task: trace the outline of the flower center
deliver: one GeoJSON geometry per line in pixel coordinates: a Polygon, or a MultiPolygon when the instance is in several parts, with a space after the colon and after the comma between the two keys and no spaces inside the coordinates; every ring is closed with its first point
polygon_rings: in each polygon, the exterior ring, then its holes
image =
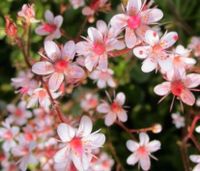
{"type": "Polygon", "coordinates": [[[140,146],[137,151],[139,155],[144,156],[145,154],[146,156],[148,152],[145,146],[140,146]]]}
{"type": "Polygon", "coordinates": [[[55,31],[57,27],[57,26],[53,24],[52,24],[47,23],[43,24],[43,30],[44,30],[49,33],[51,33],[55,31]]]}
{"type": "Polygon", "coordinates": [[[184,90],[184,86],[182,82],[180,81],[175,81],[171,83],[171,92],[176,96],[180,96],[183,90],[184,90]]]}
{"type": "Polygon", "coordinates": [[[23,115],[23,112],[19,109],[17,108],[15,112],[15,115],[19,117],[23,115]]]}
{"type": "Polygon", "coordinates": [[[137,29],[140,25],[141,24],[141,20],[140,16],[136,15],[137,16],[130,16],[127,22],[129,27],[129,28],[133,29],[137,29]]]}
{"type": "Polygon", "coordinates": [[[6,140],[11,140],[13,138],[13,134],[12,134],[11,130],[9,130],[5,132],[4,137],[6,140]]]}
{"type": "Polygon", "coordinates": [[[159,54],[162,50],[162,48],[160,44],[155,44],[152,48],[153,53],[155,54],[159,54]]]}
{"type": "Polygon", "coordinates": [[[96,99],[92,98],[90,99],[89,100],[89,104],[92,108],[96,107],[98,102],[97,101],[96,99]]]}
{"type": "Polygon", "coordinates": [[[83,145],[81,139],[82,138],[77,137],[73,138],[70,142],[70,146],[72,150],[76,153],[80,155],[83,153],[83,145]]]}
{"type": "Polygon", "coordinates": [[[64,73],[64,72],[66,69],[68,65],[68,62],[67,61],[62,59],[63,60],[58,60],[55,64],[55,68],[56,72],[63,73],[64,73]]]}
{"type": "Polygon", "coordinates": [[[98,55],[102,55],[105,51],[106,50],[104,45],[102,43],[96,42],[95,44],[94,42],[93,51],[98,55]]]}
{"type": "Polygon", "coordinates": [[[100,76],[99,74],[99,79],[103,80],[107,80],[108,79],[110,75],[105,71],[101,71],[100,76]]]}
{"type": "Polygon", "coordinates": [[[47,92],[45,90],[41,90],[38,92],[38,96],[41,98],[45,98],[47,96],[47,92]]]}
{"type": "Polygon", "coordinates": [[[20,88],[19,92],[23,95],[28,93],[28,89],[29,90],[27,87],[24,87],[20,88]]]}
{"type": "Polygon", "coordinates": [[[111,110],[115,113],[119,112],[121,110],[121,106],[119,106],[119,104],[115,102],[114,101],[111,105],[111,110]]]}

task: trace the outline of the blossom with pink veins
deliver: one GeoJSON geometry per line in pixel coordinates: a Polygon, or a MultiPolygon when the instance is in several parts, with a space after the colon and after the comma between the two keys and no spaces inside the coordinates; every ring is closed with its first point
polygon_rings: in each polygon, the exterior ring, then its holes
{"type": "MultiPolygon", "coordinates": [[[[166,50],[172,46],[177,40],[178,39],[178,35],[176,32],[172,32],[166,33],[160,38],[157,32],[150,30],[148,30],[145,34],[145,39],[146,45],[142,46],[135,47],[133,50],[134,55],[140,59],[144,59],[143,63],[141,68],[143,72],[147,73],[152,71],[160,69],[161,66],[165,66],[161,64],[164,62],[165,62],[168,57],[168,54],[166,50]]],[[[161,70],[162,72],[162,67],[161,70]]]]}
{"type": "Polygon", "coordinates": [[[92,120],[87,116],[83,116],[81,119],[80,124],[78,129],[74,128],[67,124],[63,123],[59,124],[57,131],[60,138],[63,143],[64,147],[56,153],[55,158],[55,162],[57,163],[66,162],[66,160],[71,161],[72,161],[76,168],[81,171],[86,170],[88,169],[92,158],[94,156],[93,151],[100,148],[104,144],[105,140],[105,138],[104,134],[98,132],[101,130],[99,130],[92,133],[91,134],[92,128],[92,120]]]}
{"type": "Polygon", "coordinates": [[[14,104],[10,104],[7,106],[7,110],[11,115],[8,117],[12,120],[13,120],[14,123],[18,125],[24,125],[27,121],[30,117],[31,119],[32,113],[26,109],[26,102],[22,101],[17,105],[19,106],[12,105],[14,104]]]}
{"type": "Polygon", "coordinates": [[[12,84],[16,90],[16,93],[18,93],[18,92],[23,95],[31,95],[34,90],[38,87],[39,83],[34,79],[32,78],[34,77],[33,72],[32,74],[30,70],[29,70],[25,72],[19,72],[19,75],[18,73],[17,77],[11,79],[12,83],[12,84]]]}
{"type": "Polygon", "coordinates": [[[104,69],[102,70],[98,68],[96,69],[91,73],[89,77],[93,80],[97,82],[98,89],[99,87],[100,89],[105,88],[108,84],[108,86],[113,88],[116,87],[116,84],[112,76],[114,74],[113,70],[109,69],[104,69]]]}
{"type": "Polygon", "coordinates": [[[46,22],[44,22],[39,26],[35,29],[36,34],[43,36],[47,36],[46,39],[46,40],[50,40],[57,39],[61,37],[61,33],[60,29],[63,22],[63,17],[60,15],[54,17],[53,13],[51,11],[47,10],[45,13],[45,16],[46,22]]]}
{"type": "Polygon", "coordinates": [[[197,164],[193,169],[192,171],[199,171],[200,169],[200,155],[190,155],[189,157],[192,162],[197,163],[197,164]]]}
{"type": "MultiPolygon", "coordinates": [[[[28,100],[27,107],[27,108],[31,108],[38,104],[39,103],[42,108],[44,108],[45,111],[49,111],[49,106],[50,108],[51,102],[50,97],[46,89],[42,88],[38,88],[36,89],[35,89],[33,93],[28,100]]],[[[60,95],[60,93],[55,93],[57,92],[50,91],[52,98],[55,99],[59,97],[60,95]]]]}
{"type": "Polygon", "coordinates": [[[195,57],[200,57],[200,37],[199,37],[193,36],[195,37],[192,37],[190,44],[189,43],[188,48],[192,50],[195,57]]]}
{"type": "Polygon", "coordinates": [[[125,97],[124,93],[120,92],[116,95],[116,96],[114,100],[113,100],[110,105],[109,103],[105,101],[100,104],[97,108],[97,110],[100,114],[101,113],[107,114],[105,116],[105,123],[107,126],[111,126],[117,119],[122,122],[126,122],[128,118],[127,113],[123,108],[123,106],[125,102],[126,97],[125,97]]]}
{"type": "Polygon", "coordinates": [[[24,18],[27,23],[33,23],[38,21],[35,19],[35,13],[34,6],[33,4],[29,5],[31,4],[24,4],[22,7],[21,11],[18,12],[18,16],[24,18]]]}
{"type": "Polygon", "coordinates": [[[69,0],[71,4],[74,9],[77,9],[85,5],[85,0],[69,0]]]}
{"type": "Polygon", "coordinates": [[[64,81],[69,84],[73,84],[80,81],[80,80],[84,78],[85,74],[84,70],[74,62],[73,61],[76,52],[75,49],[75,44],[73,41],[69,41],[60,49],[55,42],[51,41],[45,41],[44,44],[44,48],[47,56],[43,56],[46,58],[42,61],[40,61],[36,63],[32,66],[32,71],[37,74],[40,75],[45,76],[49,76],[48,84],[50,90],[55,91],[59,89],[61,85],[64,81]]]}
{"type": "Polygon", "coordinates": [[[139,134],[139,138],[140,142],[139,143],[135,141],[131,140],[128,140],[126,144],[127,148],[132,152],[133,152],[127,159],[127,163],[130,165],[135,165],[138,161],[139,166],[145,171],[149,170],[151,166],[150,157],[157,160],[151,153],[158,151],[160,149],[161,145],[160,141],[157,140],[149,141],[149,136],[145,133],[141,133],[139,134]]]}
{"type": "Polygon", "coordinates": [[[88,111],[92,109],[95,109],[97,106],[99,101],[97,96],[92,94],[93,93],[86,93],[84,97],[81,101],[81,107],[84,111],[88,111]]]}
{"type": "Polygon", "coordinates": [[[189,57],[191,51],[187,49],[185,49],[182,45],[178,45],[170,55],[169,53],[169,57],[165,60],[160,63],[160,68],[161,66],[162,71],[161,71],[163,74],[172,75],[176,72],[184,72],[188,69],[192,67],[196,62],[196,60],[192,58],[189,57]]]}
{"type": "MultiPolygon", "coordinates": [[[[199,90],[194,88],[200,85],[200,74],[191,73],[187,75],[186,76],[185,72],[179,73],[181,72],[177,72],[171,77],[166,77],[166,81],[158,85],[154,88],[154,91],[157,95],[162,96],[163,96],[162,100],[163,99],[168,95],[171,93],[173,94],[173,102],[175,97],[179,100],[186,104],[190,106],[194,105],[195,101],[195,97],[191,91],[197,91],[199,90]]],[[[172,104],[173,106],[173,103],[172,104]]]]}
{"type": "Polygon", "coordinates": [[[139,42],[137,41],[143,40],[145,36],[145,32],[151,28],[148,26],[154,24],[163,18],[163,12],[159,9],[155,8],[149,9],[144,7],[146,6],[145,2],[142,6],[142,4],[141,0],[128,0],[128,1],[125,14],[118,14],[114,16],[111,20],[111,26],[117,28],[124,28],[125,30],[125,42],[128,48],[132,48],[139,42]]]}
{"type": "Polygon", "coordinates": [[[2,122],[2,126],[4,127],[0,127],[0,141],[3,141],[2,147],[5,152],[9,152],[12,148],[16,146],[17,144],[15,140],[15,139],[19,132],[19,127],[15,126],[12,126],[10,125],[12,121],[10,119],[6,119],[6,121],[4,122],[2,122]]]}
{"type": "Polygon", "coordinates": [[[29,164],[36,164],[38,162],[36,156],[34,156],[33,151],[36,147],[36,142],[31,141],[33,142],[26,141],[26,138],[22,135],[24,134],[20,134],[18,137],[18,140],[19,144],[12,149],[12,154],[16,157],[20,157],[20,158],[17,163],[19,164],[19,167],[21,171],[26,171],[29,164]]]}
{"type": "Polygon", "coordinates": [[[88,37],[83,39],[85,39],[85,41],[78,42],[77,45],[77,53],[81,56],[82,54],[85,58],[85,67],[90,71],[94,70],[92,69],[98,66],[101,69],[107,69],[108,67],[108,60],[109,52],[111,52],[115,50],[120,50],[124,48],[125,47],[124,42],[118,39],[118,35],[119,35],[121,30],[108,27],[106,23],[104,21],[100,20],[96,23],[97,28],[91,27],[88,28],[88,37]]]}
{"type": "Polygon", "coordinates": [[[82,14],[86,16],[92,16],[102,8],[105,8],[103,7],[108,8],[106,7],[107,5],[107,1],[109,0],[92,0],[90,4],[88,5],[90,6],[85,6],[82,11],[82,14]]]}
{"type": "Polygon", "coordinates": [[[185,126],[185,118],[182,116],[181,116],[179,112],[175,113],[172,113],[171,118],[172,116],[172,121],[175,126],[177,129],[181,128],[185,126]]]}

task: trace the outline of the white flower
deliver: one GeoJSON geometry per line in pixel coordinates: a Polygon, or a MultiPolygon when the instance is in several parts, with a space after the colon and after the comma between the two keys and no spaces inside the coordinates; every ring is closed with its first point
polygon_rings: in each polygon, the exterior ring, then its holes
{"type": "Polygon", "coordinates": [[[116,97],[111,104],[109,104],[106,102],[101,103],[97,108],[97,111],[100,113],[104,113],[106,114],[105,119],[105,124],[108,126],[112,125],[117,119],[122,122],[126,122],[128,118],[127,116],[127,112],[123,109],[123,106],[125,102],[126,97],[125,97],[124,93],[121,92],[117,94],[116,97]]]}
{"type": "Polygon", "coordinates": [[[83,171],[88,169],[90,163],[93,156],[93,151],[97,149],[103,145],[105,141],[105,137],[104,134],[100,133],[99,134],[99,130],[92,133],[91,134],[92,128],[92,122],[90,118],[84,115],[81,119],[80,124],[78,129],[74,128],[67,124],[63,123],[59,124],[58,128],[57,129],[58,134],[62,142],[65,144],[63,148],[56,153],[55,158],[55,163],[59,163],[66,160],[67,158],[70,162],[71,160],[75,166],[79,171],[83,171]]]}
{"type": "Polygon", "coordinates": [[[160,141],[156,140],[150,141],[149,143],[149,136],[145,133],[140,133],[139,136],[140,142],[138,143],[132,140],[128,140],[126,144],[127,148],[132,152],[134,153],[132,154],[128,157],[127,162],[130,165],[135,165],[138,161],[139,167],[140,165],[142,169],[146,171],[150,169],[151,164],[150,161],[150,157],[156,159],[151,153],[156,151],[160,149],[161,143],[160,145],[160,141]]]}
{"type": "Polygon", "coordinates": [[[181,113],[172,113],[171,118],[172,116],[173,121],[172,121],[176,128],[178,128],[178,129],[185,126],[185,118],[184,117],[179,114],[181,113]]]}

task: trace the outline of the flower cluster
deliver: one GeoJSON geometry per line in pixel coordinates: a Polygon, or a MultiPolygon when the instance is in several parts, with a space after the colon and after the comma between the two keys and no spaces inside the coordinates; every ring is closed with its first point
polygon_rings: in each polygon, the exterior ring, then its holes
{"type": "MultiPolygon", "coordinates": [[[[150,170],[151,165],[150,158],[158,159],[151,154],[161,149],[161,142],[157,140],[150,141],[147,132],[158,133],[163,129],[158,123],[148,128],[136,129],[128,129],[124,123],[128,120],[129,109],[126,105],[126,94],[120,90],[112,99],[106,90],[107,98],[103,100],[101,92],[97,95],[99,90],[110,88],[113,93],[118,86],[118,82],[115,78],[113,58],[129,52],[142,61],[141,69],[145,74],[154,71],[162,76],[164,82],[154,87],[154,92],[163,99],[170,94],[174,95],[170,109],[172,108],[175,98],[192,107],[196,100],[193,92],[199,91],[200,79],[200,74],[190,72],[197,61],[191,57],[193,52],[196,57],[200,57],[200,40],[197,36],[192,39],[188,49],[181,45],[174,46],[179,37],[177,33],[173,31],[162,33],[154,28],[163,17],[163,11],[152,5],[152,1],[128,0],[123,13],[114,15],[108,23],[102,20],[97,20],[96,25],[87,28],[87,36],[79,36],[77,40],[72,38],[63,43],[54,40],[60,38],[65,34],[62,29],[63,19],[61,15],[55,16],[49,9],[45,13],[45,21],[37,20],[35,14],[34,5],[24,4],[22,8],[18,13],[18,17],[24,24],[24,34],[30,35],[31,24],[39,24],[34,31],[39,36],[46,36],[42,47],[38,53],[38,59],[32,59],[29,51],[30,45],[20,38],[16,24],[6,15],[6,32],[8,36],[16,38],[16,43],[23,52],[28,70],[19,72],[16,78],[12,78],[12,84],[21,99],[15,104],[6,105],[8,115],[1,124],[0,131],[0,136],[3,151],[1,163],[4,170],[19,169],[24,171],[32,165],[43,170],[92,171],[111,171],[115,161],[110,157],[109,150],[103,149],[103,145],[114,148],[112,142],[106,140],[106,133],[104,129],[92,132],[93,126],[98,120],[104,119],[105,126],[109,127],[116,124],[134,139],[127,140],[126,146],[132,153],[127,159],[127,165],[133,165],[137,164],[145,171],[150,170]],[[94,91],[87,91],[83,88],[91,79],[96,83],[94,91]],[[70,108],[78,104],[79,115],[70,115],[70,108]],[[82,87],[86,92],[82,96],[72,93],[76,90],[80,92],[82,87]],[[139,133],[139,143],[135,141],[132,133],[139,133]],[[70,98],[76,100],[72,101],[64,101],[70,98]]],[[[88,4],[83,0],[69,0],[74,10],[83,7],[82,12],[90,21],[95,20],[95,15],[99,12],[109,10],[109,4],[107,0],[93,0],[88,4]]],[[[177,129],[186,126],[185,119],[178,113],[172,113],[172,119],[177,129]]],[[[197,164],[193,171],[199,171],[200,156],[191,154],[190,159],[197,164]]],[[[188,135],[184,141],[192,137],[196,121],[188,129],[188,135]]],[[[112,152],[113,157],[117,158],[116,153],[112,152]]]]}

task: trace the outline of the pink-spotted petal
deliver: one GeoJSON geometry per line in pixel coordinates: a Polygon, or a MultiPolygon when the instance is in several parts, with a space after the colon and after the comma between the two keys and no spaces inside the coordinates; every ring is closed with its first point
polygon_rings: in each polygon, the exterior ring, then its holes
{"type": "Polygon", "coordinates": [[[142,59],[143,59],[147,58],[149,53],[150,47],[148,46],[140,46],[133,49],[133,51],[134,55],[139,58],[142,59]]]}
{"type": "Polygon", "coordinates": [[[61,85],[64,79],[64,74],[63,73],[59,73],[55,72],[56,73],[53,73],[49,80],[48,85],[49,85],[49,89],[53,91],[57,91],[61,85]]]}
{"type": "Polygon", "coordinates": [[[39,75],[46,75],[50,74],[54,72],[54,68],[52,64],[50,62],[46,61],[43,61],[35,63],[32,67],[32,72],[33,72],[39,75]]]}
{"type": "Polygon", "coordinates": [[[160,84],[155,87],[154,90],[155,93],[160,96],[164,96],[170,93],[170,86],[171,88],[170,82],[164,82],[160,84]]]}
{"type": "Polygon", "coordinates": [[[129,28],[126,28],[125,35],[125,42],[128,48],[133,48],[136,44],[137,40],[136,36],[134,32],[135,31],[129,28]]]}
{"type": "Polygon", "coordinates": [[[191,93],[188,89],[184,89],[180,96],[181,100],[181,101],[190,106],[193,106],[195,102],[195,98],[192,92],[191,93]]]}
{"type": "Polygon", "coordinates": [[[64,123],[62,123],[58,125],[57,132],[60,138],[63,142],[69,142],[75,135],[75,129],[68,125],[64,123]]]}
{"type": "Polygon", "coordinates": [[[160,43],[161,47],[164,49],[166,49],[170,47],[174,44],[175,44],[178,39],[178,34],[175,32],[170,32],[166,34],[161,38],[160,43]]]}
{"type": "Polygon", "coordinates": [[[145,42],[152,46],[153,46],[159,42],[159,34],[155,31],[151,30],[147,30],[145,34],[145,42]]]}

